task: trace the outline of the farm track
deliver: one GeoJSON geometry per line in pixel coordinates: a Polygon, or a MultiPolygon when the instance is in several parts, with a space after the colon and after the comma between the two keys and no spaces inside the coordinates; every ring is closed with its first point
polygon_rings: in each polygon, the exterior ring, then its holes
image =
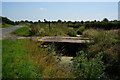
{"type": "Polygon", "coordinates": [[[2,39],[14,37],[14,36],[10,34],[10,33],[19,28],[24,27],[25,26],[17,25],[16,26],[5,28],[0,28],[0,39],[2,39]]]}

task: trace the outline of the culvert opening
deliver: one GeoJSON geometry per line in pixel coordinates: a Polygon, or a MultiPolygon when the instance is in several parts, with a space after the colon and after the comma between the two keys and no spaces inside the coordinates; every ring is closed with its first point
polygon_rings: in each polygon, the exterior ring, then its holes
{"type": "Polygon", "coordinates": [[[61,54],[62,56],[75,57],[76,57],[76,53],[82,50],[85,51],[87,49],[87,45],[89,44],[83,43],[74,43],[60,42],[55,42],[53,43],[49,42],[45,42],[44,45],[53,45],[55,49],[55,52],[56,50],[57,54],[61,54]]]}
{"type": "Polygon", "coordinates": [[[85,51],[87,47],[88,46],[84,43],[71,43],[61,42],[59,43],[54,43],[55,49],[58,54],[62,54],[64,56],[75,57],[77,52],[81,51],[81,50],[85,51]]]}

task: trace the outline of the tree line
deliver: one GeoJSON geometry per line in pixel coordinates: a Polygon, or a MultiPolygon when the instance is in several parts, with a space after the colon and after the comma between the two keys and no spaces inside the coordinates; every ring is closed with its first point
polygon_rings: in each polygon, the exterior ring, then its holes
{"type": "Polygon", "coordinates": [[[21,23],[27,23],[31,24],[36,23],[41,23],[50,24],[48,25],[53,24],[67,24],[67,27],[78,28],[82,26],[83,26],[87,29],[91,28],[98,29],[110,30],[111,29],[120,29],[120,21],[116,20],[112,21],[110,21],[106,18],[105,18],[101,21],[95,21],[97,20],[91,21],[73,21],[75,22],[71,21],[64,21],[60,20],[56,21],[49,21],[45,19],[43,20],[45,21],[41,21],[39,20],[35,22],[26,20],[24,22],[23,20],[19,21],[13,21],[9,19],[6,17],[2,17],[2,23],[5,24],[3,23],[14,25],[19,25],[21,23]]]}

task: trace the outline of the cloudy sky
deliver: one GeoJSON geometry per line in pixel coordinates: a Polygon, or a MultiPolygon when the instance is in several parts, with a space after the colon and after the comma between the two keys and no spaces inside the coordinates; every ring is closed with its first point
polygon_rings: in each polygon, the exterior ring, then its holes
{"type": "Polygon", "coordinates": [[[103,18],[108,18],[110,20],[117,20],[118,18],[118,2],[2,2],[2,16],[10,18],[10,19],[15,21],[22,20],[30,20],[35,21],[39,20],[43,21],[44,19],[51,20],[56,20],[60,19],[64,21],[64,20],[68,21],[70,20],[74,21],[78,21],[85,20],[83,21],[92,20],[103,20],[103,18]]]}

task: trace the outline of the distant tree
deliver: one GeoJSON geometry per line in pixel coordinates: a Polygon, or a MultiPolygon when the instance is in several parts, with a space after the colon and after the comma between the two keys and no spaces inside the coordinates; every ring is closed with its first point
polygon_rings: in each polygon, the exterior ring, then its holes
{"type": "Polygon", "coordinates": [[[47,23],[47,21],[48,20],[44,19],[44,22],[47,23]]]}
{"type": "Polygon", "coordinates": [[[63,22],[66,23],[66,21],[63,22]]]}
{"type": "Polygon", "coordinates": [[[24,23],[23,19],[22,21],[21,19],[20,23],[24,23]]]}
{"type": "Polygon", "coordinates": [[[57,22],[56,21],[52,21],[53,24],[57,22]]]}
{"type": "Polygon", "coordinates": [[[90,21],[86,21],[85,23],[90,23],[90,21]]]}
{"type": "Polygon", "coordinates": [[[27,23],[29,23],[29,21],[27,20],[24,21],[27,23]]]}
{"type": "Polygon", "coordinates": [[[29,21],[29,23],[34,23],[31,21],[29,21]]]}
{"type": "Polygon", "coordinates": [[[104,17],[103,22],[108,22],[109,21],[106,17],[105,19],[104,17]]]}
{"type": "Polygon", "coordinates": [[[68,21],[68,23],[73,23],[70,21],[68,21]]]}
{"type": "Polygon", "coordinates": [[[94,22],[97,22],[95,19],[94,22]]]}
{"type": "Polygon", "coordinates": [[[39,23],[42,21],[38,20],[39,23]]]}
{"type": "Polygon", "coordinates": [[[68,23],[68,27],[70,27],[70,24],[73,22],[69,21],[66,23],[68,23]]]}
{"type": "Polygon", "coordinates": [[[2,22],[8,24],[14,25],[14,21],[12,21],[6,17],[2,17],[2,22]]]}
{"type": "Polygon", "coordinates": [[[20,22],[19,21],[15,21],[15,25],[18,25],[20,22]]]}
{"type": "Polygon", "coordinates": [[[85,23],[83,22],[85,21],[81,21],[81,24],[85,23]]]}
{"type": "Polygon", "coordinates": [[[73,22],[73,26],[75,26],[76,22],[77,21],[73,22]]]}
{"type": "Polygon", "coordinates": [[[60,23],[63,21],[61,20],[56,21],[59,23],[60,23]]]}

